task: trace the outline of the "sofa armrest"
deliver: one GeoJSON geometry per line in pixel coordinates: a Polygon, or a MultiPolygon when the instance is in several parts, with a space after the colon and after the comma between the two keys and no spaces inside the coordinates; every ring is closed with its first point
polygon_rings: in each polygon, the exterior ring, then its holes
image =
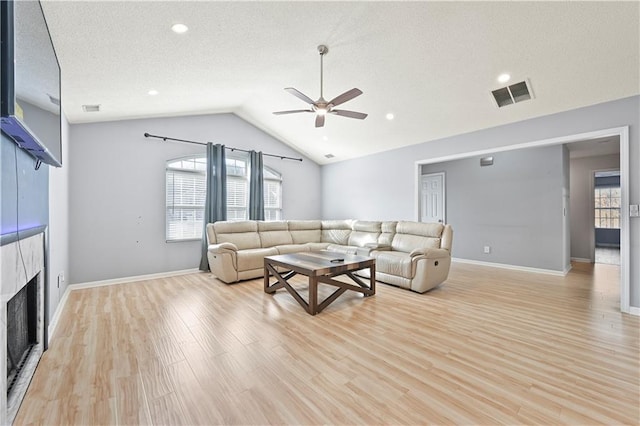
{"type": "Polygon", "coordinates": [[[424,248],[419,248],[411,251],[409,255],[413,258],[419,256],[423,256],[424,258],[431,259],[447,258],[451,256],[448,251],[444,249],[424,248]]]}
{"type": "Polygon", "coordinates": [[[225,242],[217,244],[212,244],[208,246],[208,251],[214,253],[222,253],[226,251],[231,251],[236,252],[238,251],[238,247],[234,244],[229,242],[225,242]]]}

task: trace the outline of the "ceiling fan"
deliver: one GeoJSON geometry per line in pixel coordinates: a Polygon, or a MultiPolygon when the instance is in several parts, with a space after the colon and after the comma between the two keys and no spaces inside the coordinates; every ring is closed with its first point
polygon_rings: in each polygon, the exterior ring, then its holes
{"type": "Polygon", "coordinates": [[[282,111],[272,113],[278,115],[307,112],[316,113],[315,127],[323,127],[325,122],[325,118],[327,114],[337,115],[350,118],[361,119],[365,119],[368,114],[347,110],[335,109],[333,108],[348,101],[364,93],[356,88],[349,90],[327,102],[323,97],[323,56],[328,53],[328,48],[324,45],[319,45],[318,49],[320,56],[320,62],[321,66],[320,73],[320,97],[316,102],[296,89],[291,87],[283,89],[312,106],[310,109],[282,111]]]}

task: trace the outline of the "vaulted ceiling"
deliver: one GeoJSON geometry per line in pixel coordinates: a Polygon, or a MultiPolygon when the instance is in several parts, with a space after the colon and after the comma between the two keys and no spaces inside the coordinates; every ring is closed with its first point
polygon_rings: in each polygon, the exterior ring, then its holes
{"type": "Polygon", "coordinates": [[[44,0],[43,7],[63,72],[63,109],[71,124],[148,117],[233,112],[321,164],[347,159],[463,133],[639,94],[640,90],[640,2],[312,2],[72,1],[44,0]],[[329,115],[323,128],[315,128],[313,114],[272,115],[273,111],[305,108],[305,104],[282,89],[293,86],[315,100],[320,96],[318,44],[330,47],[324,61],[324,93],[327,100],[355,86],[365,93],[340,107],[370,114],[364,121],[329,115]],[[528,80],[534,99],[498,109],[490,91],[505,86],[496,80],[501,73],[510,73],[512,83],[528,80]],[[190,30],[180,35],[171,31],[172,24],[185,23],[190,30]],[[100,104],[100,113],[84,112],[81,105],[100,104]]]}

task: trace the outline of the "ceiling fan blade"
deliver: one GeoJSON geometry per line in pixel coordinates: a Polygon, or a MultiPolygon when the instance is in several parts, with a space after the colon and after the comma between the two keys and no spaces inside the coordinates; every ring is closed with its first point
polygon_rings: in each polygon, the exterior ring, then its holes
{"type": "Polygon", "coordinates": [[[369,114],[359,112],[344,110],[336,110],[334,109],[330,111],[330,113],[335,114],[341,116],[358,119],[365,119],[368,115],[369,114]]]}
{"type": "Polygon", "coordinates": [[[296,89],[291,87],[283,89],[293,95],[297,97],[307,103],[313,105],[314,101],[296,89]]]}
{"type": "Polygon", "coordinates": [[[308,112],[315,112],[312,110],[289,110],[287,111],[281,111],[273,112],[274,115],[280,115],[297,113],[308,112]]]}
{"type": "Polygon", "coordinates": [[[338,96],[329,102],[328,104],[335,106],[339,105],[352,99],[362,94],[363,92],[356,88],[354,88],[338,96]]]}
{"type": "Polygon", "coordinates": [[[325,126],[324,125],[325,119],[325,115],[319,115],[319,114],[316,116],[315,125],[316,128],[325,126]]]}

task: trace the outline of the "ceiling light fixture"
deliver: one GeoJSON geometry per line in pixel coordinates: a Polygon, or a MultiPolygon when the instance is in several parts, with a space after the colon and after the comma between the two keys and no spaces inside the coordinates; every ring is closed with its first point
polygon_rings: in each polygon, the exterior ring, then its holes
{"type": "Polygon", "coordinates": [[[510,74],[506,73],[505,73],[498,75],[497,81],[500,83],[504,83],[508,82],[511,78],[510,74]]]}
{"type": "Polygon", "coordinates": [[[323,136],[323,141],[328,141],[328,137],[327,136],[323,136]]]}
{"type": "Polygon", "coordinates": [[[156,90],[153,89],[148,91],[148,95],[154,96],[159,94],[160,93],[156,90]]]}
{"type": "Polygon", "coordinates": [[[320,97],[316,102],[296,89],[291,87],[284,89],[288,92],[310,105],[310,109],[281,111],[274,112],[273,114],[277,115],[308,112],[316,113],[315,128],[323,127],[325,123],[325,118],[327,114],[337,115],[361,120],[366,118],[367,114],[359,112],[337,109],[334,108],[362,94],[361,90],[354,88],[340,95],[329,101],[326,101],[323,96],[323,57],[327,54],[328,50],[327,46],[319,44],[318,49],[320,56],[320,97]]]}
{"type": "Polygon", "coordinates": [[[394,118],[394,114],[392,113],[387,113],[386,115],[386,119],[389,120],[393,120],[394,118]]]}
{"type": "Polygon", "coordinates": [[[188,31],[188,27],[185,24],[177,23],[178,24],[174,24],[171,28],[173,32],[180,34],[184,33],[188,31]]]}

